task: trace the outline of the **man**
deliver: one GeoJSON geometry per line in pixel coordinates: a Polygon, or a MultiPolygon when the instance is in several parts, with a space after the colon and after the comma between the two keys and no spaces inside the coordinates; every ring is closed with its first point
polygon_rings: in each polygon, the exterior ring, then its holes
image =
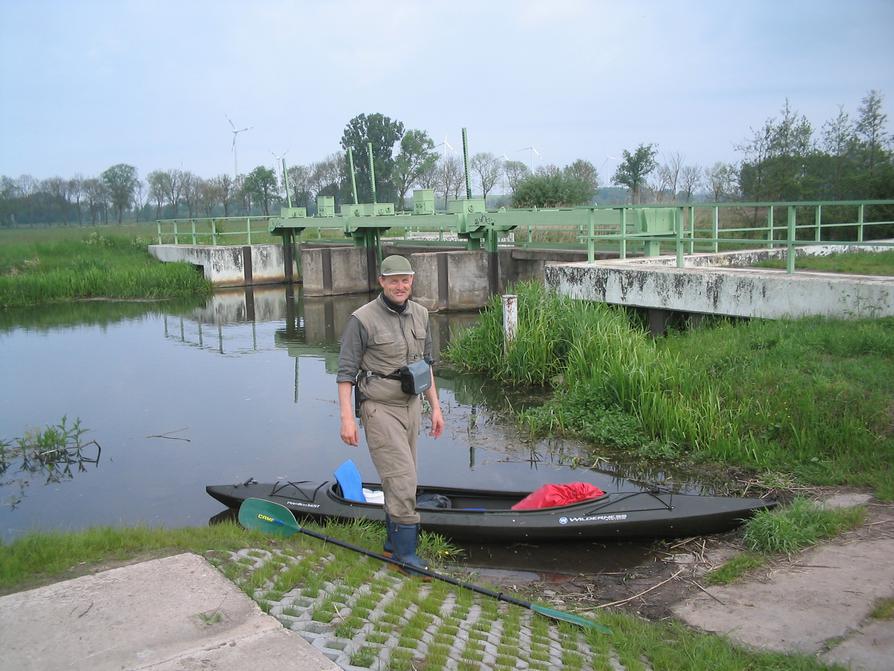
{"type": "Polygon", "coordinates": [[[377,298],[356,310],[349,321],[342,336],[337,378],[342,440],[348,445],[358,446],[359,437],[352,394],[353,386],[361,400],[360,415],[372,461],[380,477],[384,493],[387,536],[385,550],[404,563],[421,568],[426,568],[416,553],[420,518],[415,509],[417,481],[416,440],[421,424],[422,405],[419,388],[431,407],[431,435],[438,438],[443,430],[444,422],[431,367],[431,339],[427,309],[409,299],[415,273],[406,257],[393,255],[383,259],[378,280],[383,291],[377,298]],[[412,383],[398,373],[404,366],[417,373],[412,383]]]}

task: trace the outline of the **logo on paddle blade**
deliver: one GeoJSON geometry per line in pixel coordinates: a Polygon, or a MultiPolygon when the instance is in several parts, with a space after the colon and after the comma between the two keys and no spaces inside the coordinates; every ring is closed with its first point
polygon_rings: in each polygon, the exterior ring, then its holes
{"type": "Polygon", "coordinates": [[[274,518],[269,516],[262,513],[258,513],[257,517],[262,520],[272,523],[276,521],[274,518]]]}

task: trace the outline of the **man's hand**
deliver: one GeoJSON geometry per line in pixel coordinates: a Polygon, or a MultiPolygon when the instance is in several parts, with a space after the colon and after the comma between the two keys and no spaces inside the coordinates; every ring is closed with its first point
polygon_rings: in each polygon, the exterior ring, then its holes
{"type": "Polygon", "coordinates": [[[344,443],[355,447],[359,445],[359,429],[356,421],[354,417],[354,411],[352,395],[353,385],[348,382],[338,382],[338,393],[340,416],[341,421],[340,428],[340,436],[344,443]]]}
{"type": "Polygon", "coordinates": [[[437,438],[442,434],[444,427],[444,421],[441,410],[439,405],[435,405],[432,409],[431,420],[431,428],[429,435],[437,438]]]}
{"type": "Polygon", "coordinates": [[[357,423],[353,418],[343,418],[341,422],[340,436],[343,442],[351,446],[355,447],[359,445],[359,431],[357,423]]]}

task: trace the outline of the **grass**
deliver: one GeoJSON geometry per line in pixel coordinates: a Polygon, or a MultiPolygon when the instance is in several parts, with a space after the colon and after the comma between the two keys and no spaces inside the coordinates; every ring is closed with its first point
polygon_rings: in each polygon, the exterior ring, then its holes
{"type": "Polygon", "coordinates": [[[862,506],[838,509],[826,509],[802,497],[798,497],[790,505],[778,510],[759,510],[745,527],[744,539],[747,547],[754,552],[791,554],[815,544],[820,540],[833,537],[843,531],[857,527],[865,521],[866,509],[862,506]]]}
{"type": "Polygon", "coordinates": [[[766,556],[756,553],[748,552],[744,552],[732,558],[716,569],[707,574],[705,582],[710,585],[726,585],[734,582],[750,571],[765,565],[767,560],[766,556]]]}
{"type": "Polygon", "coordinates": [[[894,620],[894,598],[890,597],[882,598],[877,600],[873,609],[870,614],[870,618],[882,620],[894,620]]]}
{"type": "Polygon", "coordinates": [[[620,308],[552,296],[540,284],[522,284],[515,288],[519,298],[518,336],[504,354],[500,300],[494,298],[475,327],[454,337],[445,355],[457,369],[485,373],[507,384],[551,386],[554,397],[542,406],[520,409],[519,418],[532,432],[572,435],[646,459],[720,463],[761,472],[790,473],[804,483],[871,487],[882,500],[894,500],[894,426],[890,425],[894,402],[894,318],[846,321],[819,319],[735,322],[718,321],[709,326],[652,340],[632,314],[620,308]]]}
{"type": "Polygon", "coordinates": [[[146,239],[118,237],[94,232],[78,241],[63,238],[14,242],[4,241],[0,248],[0,307],[9,308],[43,304],[53,302],[95,298],[138,299],[162,299],[210,295],[210,284],[188,264],[164,264],[148,256],[146,239]]]}
{"type": "Polygon", "coordinates": [[[9,543],[0,543],[0,592],[6,592],[55,579],[63,578],[77,572],[80,567],[130,560],[145,555],[162,555],[183,552],[203,553],[212,550],[235,550],[255,544],[266,545],[266,540],[259,534],[244,531],[234,523],[225,523],[211,527],[168,529],[141,527],[126,528],[98,527],[73,533],[31,533],[9,543]]]}
{"type": "Polygon", "coordinates": [[[734,582],[749,572],[766,565],[774,555],[783,554],[789,555],[863,524],[867,514],[865,507],[861,506],[838,509],[826,509],[814,502],[802,497],[796,497],[791,504],[780,509],[759,511],[744,524],[744,539],[747,550],[729,560],[707,575],[706,582],[712,585],[725,585],[734,582]]]}
{"type": "MultiPolygon", "coordinates": [[[[800,256],[796,258],[795,266],[796,270],[809,270],[827,272],[866,275],[894,276],[894,250],[880,252],[862,252],[836,253],[825,256],[800,256]]],[[[786,260],[769,260],[756,263],[755,267],[781,269],[786,267],[786,260]]]]}

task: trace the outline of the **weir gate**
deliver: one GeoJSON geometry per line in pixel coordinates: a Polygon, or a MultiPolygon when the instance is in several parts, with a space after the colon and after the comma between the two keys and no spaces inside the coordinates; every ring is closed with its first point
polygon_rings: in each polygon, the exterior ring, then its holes
{"type": "MultiPolygon", "coordinates": [[[[332,197],[318,197],[316,215],[308,218],[304,208],[283,208],[279,216],[158,221],[158,242],[149,251],[164,261],[183,260],[202,267],[206,277],[222,286],[302,281],[306,296],[364,293],[377,288],[376,275],[382,257],[395,252],[409,256],[417,273],[413,297],[431,310],[477,309],[515,281],[546,277],[555,290],[580,298],[631,305],[657,311],[690,311],[695,313],[764,316],[743,304],[745,294],[760,296],[755,305],[799,287],[830,279],[794,271],[798,255],[860,249],[864,241],[894,231],[894,201],[848,201],[761,203],[696,203],[678,205],[486,210],[483,198],[447,201],[447,211],[435,212],[433,191],[415,190],[412,213],[395,213],[392,203],[342,204],[337,215],[332,197]],[[725,283],[716,277],[735,265],[752,265],[763,257],[782,257],[785,269],[752,272],[725,283]],[[664,272],[664,281],[647,280],[652,270],[664,272]],[[730,296],[721,296],[723,285],[736,287],[730,296]],[[712,266],[713,279],[705,285],[706,267],[712,266]],[[721,254],[743,248],[754,253],[721,254]],[[564,267],[574,268],[571,284],[564,267]],[[707,291],[712,300],[694,300],[707,291]],[[759,282],[758,292],[743,286],[759,282]],[[612,264],[611,274],[597,268],[612,264]],[[604,290],[614,283],[622,289],[604,290]],[[670,273],[669,268],[690,270],[670,273]],[[628,290],[642,284],[642,291],[628,290]]],[[[855,289],[865,282],[858,278],[839,296],[814,299],[819,314],[884,315],[894,310],[894,289],[891,278],[874,278],[876,290],[870,298],[855,289]],[[843,306],[831,311],[825,309],[828,301],[843,306]]],[[[795,315],[804,302],[792,297],[765,316],[795,315]]],[[[889,240],[872,240],[872,251],[882,251],[894,246],[889,240]]]]}

